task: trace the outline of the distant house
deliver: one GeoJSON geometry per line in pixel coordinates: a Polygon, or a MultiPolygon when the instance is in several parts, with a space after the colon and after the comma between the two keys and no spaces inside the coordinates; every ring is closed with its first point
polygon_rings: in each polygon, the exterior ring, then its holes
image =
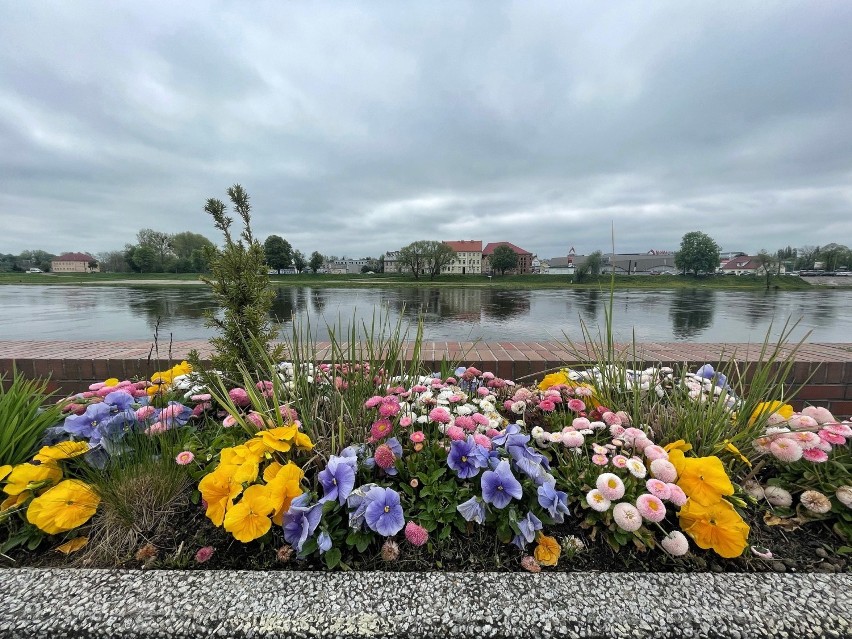
{"type": "Polygon", "coordinates": [[[575,271],[577,255],[570,255],[566,257],[558,257],[547,260],[548,267],[542,270],[542,274],[555,275],[573,275],[575,271]]]}
{"type": "Polygon", "coordinates": [[[399,257],[400,251],[387,251],[384,255],[384,273],[401,273],[401,267],[399,263],[399,257]]]}
{"type": "MultiPolygon", "coordinates": [[[[746,275],[752,274],[753,275],[762,276],[766,274],[766,270],[761,264],[757,256],[741,255],[723,262],[720,266],[719,272],[723,274],[746,275]]],[[[777,267],[776,265],[770,265],[770,273],[774,273],[776,268],[779,268],[779,273],[783,274],[786,270],[784,266],[777,267]]]]}
{"type": "Polygon", "coordinates": [[[96,259],[90,255],[85,253],[67,253],[54,258],[51,262],[51,271],[55,273],[84,273],[99,272],[99,266],[96,259]]]}
{"type": "Polygon", "coordinates": [[[469,240],[467,241],[444,241],[443,243],[447,245],[457,253],[456,258],[449,264],[443,267],[441,272],[447,274],[482,274],[482,261],[483,253],[481,240],[469,240]]]}
{"type": "Polygon", "coordinates": [[[488,243],[482,251],[482,266],[483,272],[493,272],[489,262],[490,257],[498,246],[507,246],[515,252],[518,257],[518,263],[517,268],[509,272],[521,274],[532,272],[532,266],[533,254],[509,242],[503,242],[488,243]]]}

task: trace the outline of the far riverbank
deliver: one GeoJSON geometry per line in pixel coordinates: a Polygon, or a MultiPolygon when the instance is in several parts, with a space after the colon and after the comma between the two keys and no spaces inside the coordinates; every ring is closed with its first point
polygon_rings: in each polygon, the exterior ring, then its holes
{"type": "MultiPolygon", "coordinates": [[[[488,277],[483,275],[442,275],[434,280],[424,277],[417,279],[409,275],[387,274],[355,275],[301,274],[297,275],[270,275],[270,284],[277,287],[346,288],[399,287],[453,287],[492,288],[518,290],[561,289],[608,289],[611,283],[610,275],[588,278],[581,282],[574,282],[571,275],[513,275],[488,277]]],[[[54,274],[0,273],[0,285],[104,285],[127,286],[173,286],[204,285],[197,274],[134,274],[124,273],[54,274]]],[[[699,289],[757,291],[766,289],[765,278],[752,276],[704,276],[700,277],[676,275],[615,275],[614,288],[655,290],[670,289],[699,289]]],[[[808,290],[818,286],[829,286],[833,288],[852,288],[852,278],[806,278],[786,275],[770,279],[770,289],[787,291],[808,290]]]]}

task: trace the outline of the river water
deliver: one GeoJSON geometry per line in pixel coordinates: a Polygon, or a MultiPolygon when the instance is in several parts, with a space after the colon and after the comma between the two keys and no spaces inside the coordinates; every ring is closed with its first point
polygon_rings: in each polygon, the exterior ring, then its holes
{"type": "MultiPolygon", "coordinates": [[[[327,337],[326,324],[348,323],[353,317],[369,323],[376,312],[413,320],[423,313],[426,339],[512,341],[581,338],[581,320],[594,331],[604,325],[610,292],[583,290],[528,290],[514,291],[492,288],[437,287],[431,288],[367,288],[278,288],[272,313],[283,332],[292,330],[293,317],[300,325],[309,319],[320,340],[327,337]]],[[[811,332],[808,342],[852,342],[852,290],[775,291],[683,290],[615,290],[613,309],[614,332],[619,340],[656,341],[734,342],[762,341],[773,322],[773,337],[788,318],[801,321],[793,335],[796,340],[811,332]]],[[[161,338],[180,340],[211,337],[212,331],[204,325],[204,312],[215,308],[214,300],[205,287],[23,286],[0,286],[0,339],[29,340],[114,340],[151,339],[158,323],[161,338]]]]}

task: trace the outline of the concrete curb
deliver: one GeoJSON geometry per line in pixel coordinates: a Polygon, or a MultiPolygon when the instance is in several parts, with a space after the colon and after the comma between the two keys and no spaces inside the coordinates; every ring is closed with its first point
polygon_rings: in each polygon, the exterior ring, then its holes
{"type": "Polygon", "coordinates": [[[182,637],[575,637],[599,638],[728,637],[848,637],[852,631],[850,622],[852,575],[803,574],[625,573],[352,573],[15,569],[0,572],[0,636],[13,638],[58,637],[182,637]]]}

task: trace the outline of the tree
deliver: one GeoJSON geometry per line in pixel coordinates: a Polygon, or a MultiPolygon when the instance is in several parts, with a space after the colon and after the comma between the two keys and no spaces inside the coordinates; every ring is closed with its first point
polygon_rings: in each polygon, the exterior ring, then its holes
{"type": "Polygon", "coordinates": [[[307,261],[304,255],[300,250],[296,250],[293,254],[293,263],[296,270],[299,273],[303,272],[307,266],[307,261]]]}
{"type": "Polygon", "coordinates": [[[131,267],[127,262],[125,257],[125,253],[121,251],[100,252],[97,257],[103,272],[118,273],[124,273],[129,271],[131,267]]]}
{"type": "Polygon", "coordinates": [[[293,257],[293,251],[291,245],[283,238],[277,235],[269,235],[264,242],[264,250],[266,258],[266,262],[269,267],[277,270],[280,276],[281,269],[288,268],[292,265],[293,257]]]}
{"type": "Polygon", "coordinates": [[[757,256],[757,262],[763,270],[766,280],[766,289],[769,289],[770,285],[770,279],[772,272],[772,267],[776,262],[776,258],[768,253],[765,249],[761,249],[757,256]]]}
{"type": "Polygon", "coordinates": [[[317,272],[322,266],[325,260],[322,254],[317,251],[313,251],[311,255],[308,264],[308,266],[312,272],[312,273],[316,274],[317,272]]]}
{"type": "Polygon", "coordinates": [[[457,252],[444,242],[434,241],[428,241],[427,254],[428,258],[428,267],[430,274],[430,279],[433,279],[439,275],[444,267],[450,264],[457,256],[457,252]]]}
{"type": "MultiPolygon", "coordinates": [[[[227,190],[234,210],[243,221],[244,229],[236,240],[229,232],[233,219],[226,215],[225,204],[214,197],[207,200],[204,210],[213,217],[215,227],[224,234],[224,247],[207,249],[212,277],[202,277],[225,312],[220,318],[213,310],[207,314],[207,325],[218,330],[219,336],[210,339],[215,351],[210,360],[211,368],[230,376],[236,376],[241,364],[251,371],[257,370],[268,361],[276,361],[281,353],[281,347],[271,348],[277,332],[271,325],[270,314],[274,294],[269,285],[268,270],[262,245],[252,234],[250,223],[251,208],[248,194],[238,183],[227,190]]],[[[196,350],[191,359],[198,364],[199,356],[196,350]]]]}
{"type": "Polygon", "coordinates": [[[56,256],[43,250],[24,250],[19,256],[18,261],[21,262],[21,266],[36,267],[46,272],[50,270],[51,260],[56,256]]]}
{"type": "Polygon", "coordinates": [[[144,246],[151,248],[154,252],[157,258],[156,269],[159,272],[165,272],[167,267],[166,258],[173,255],[172,246],[172,236],[166,233],[149,229],[141,229],[137,234],[137,241],[140,247],[144,246]]]}
{"type": "Polygon", "coordinates": [[[136,272],[145,273],[155,272],[157,265],[157,255],[154,249],[146,245],[141,245],[132,250],[131,255],[132,264],[136,272]]]}
{"type": "Polygon", "coordinates": [[[170,236],[170,246],[173,253],[178,259],[187,260],[191,260],[193,253],[197,250],[204,250],[208,247],[213,247],[213,243],[203,235],[187,231],[175,234],[170,236]]]}
{"type": "Polygon", "coordinates": [[[575,269],[575,279],[577,282],[581,282],[587,277],[592,276],[596,277],[601,273],[603,262],[603,257],[602,253],[599,249],[586,256],[582,264],[575,269]]]}
{"type": "Polygon", "coordinates": [[[427,245],[425,241],[416,241],[400,249],[397,262],[400,268],[410,270],[413,274],[416,280],[419,280],[419,276],[426,271],[427,265],[427,245]]]}
{"type": "Polygon", "coordinates": [[[499,270],[501,275],[505,276],[505,271],[517,268],[518,262],[518,256],[508,245],[500,245],[494,248],[493,252],[489,258],[489,263],[493,271],[499,270]]]}
{"type": "Polygon", "coordinates": [[[711,237],[700,231],[694,231],[684,235],[681,242],[680,250],[675,253],[675,265],[685,274],[691,270],[696,276],[700,272],[715,272],[720,262],[720,249],[718,245],[711,237]]]}

